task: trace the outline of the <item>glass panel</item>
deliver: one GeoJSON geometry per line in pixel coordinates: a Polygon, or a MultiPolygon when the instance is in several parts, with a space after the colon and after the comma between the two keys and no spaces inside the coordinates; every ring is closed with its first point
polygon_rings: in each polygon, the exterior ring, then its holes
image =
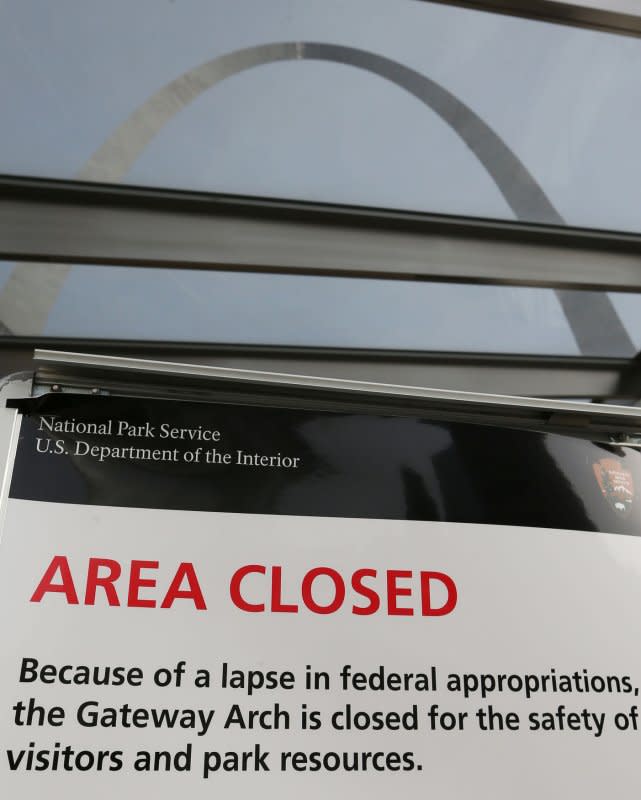
{"type": "MultiPolygon", "coordinates": [[[[402,350],[427,350],[578,355],[579,351],[554,290],[541,289],[343,278],[81,265],[65,269],[57,295],[49,285],[43,293],[42,266],[24,263],[15,271],[12,288],[5,282],[5,292],[15,292],[15,302],[21,306],[17,331],[0,319],[10,333],[32,336],[136,340],[316,346],[402,350]],[[45,321],[41,330],[34,326],[37,319],[45,321]]],[[[0,262],[0,285],[14,265],[0,262]]]]}
{"type": "Polygon", "coordinates": [[[608,293],[611,299],[615,309],[628,332],[637,352],[641,352],[641,299],[639,295],[630,293],[608,293]]]}
{"type": "Polygon", "coordinates": [[[0,93],[5,113],[0,131],[1,172],[225,192],[622,229],[641,230],[641,185],[636,168],[641,127],[641,40],[634,38],[411,0],[186,0],[171,2],[115,0],[103,4],[23,0],[2,11],[0,93]]]}

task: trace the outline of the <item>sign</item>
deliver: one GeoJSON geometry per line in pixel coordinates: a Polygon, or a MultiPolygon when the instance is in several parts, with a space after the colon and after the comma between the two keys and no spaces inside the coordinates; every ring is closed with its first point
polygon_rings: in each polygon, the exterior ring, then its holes
{"type": "Polygon", "coordinates": [[[325,798],[328,794],[384,800],[393,792],[446,798],[509,798],[635,796],[641,788],[638,768],[641,609],[640,456],[634,449],[554,435],[425,418],[126,398],[52,395],[23,403],[0,543],[0,704],[1,788],[11,799],[155,796],[325,798]]]}

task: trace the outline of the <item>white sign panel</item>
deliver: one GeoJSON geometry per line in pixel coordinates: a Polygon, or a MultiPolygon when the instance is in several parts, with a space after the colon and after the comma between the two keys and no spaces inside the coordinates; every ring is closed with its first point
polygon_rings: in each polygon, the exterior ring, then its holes
{"type": "Polygon", "coordinates": [[[547,436],[542,452],[555,456],[549,482],[526,484],[515,504],[511,484],[496,487],[504,507],[490,506],[491,475],[474,479],[471,441],[489,436],[497,442],[494,454],[486,453],[487,473],[505,470],[508,444],[531,442],[532,462],[521,448],[517,463],[537,475],[537,434],[370,416],[148,402],[135,411],[115,401],[86,398],[31,409],[24,420],[0,544],[0,627],[3,645],[0,666],[1,796],[22,799],[214,797],[324,798],[328,795],[382,799],[394,793],[445,798],[635,797],[641,790],[638,762],[641,671],[641,544],[625,527],[639,524],[634,492],[638,454],[547,436]],[[602,512],[616,532],[492,523],[487,515],[539,513],[530,499],[538,492],[542,507],[560,499],[554,480],[576,500],[576,521],[602,512]],[[381,473],[392,497],[396,490],[389,463],[405,474],[397,507],[377,505],[381,473]],[[482,522],[455,520],[457,502],[471,508],[482,522]],[[420,445],[418,457],[398,434],[413,427],[420,445]],[[572,448],[573,477],[560,471],[564,453],[572,448]],[[372,448],[384,438],[388,461],[376,461],[372,448]],[[267,514],[257,506],[262,495],[273,510],[267,514]],[[313,513],[283,513],[307,504],[313,513]],[[229,510],[234,503],[247,506],[249,513],[229,510]]]}

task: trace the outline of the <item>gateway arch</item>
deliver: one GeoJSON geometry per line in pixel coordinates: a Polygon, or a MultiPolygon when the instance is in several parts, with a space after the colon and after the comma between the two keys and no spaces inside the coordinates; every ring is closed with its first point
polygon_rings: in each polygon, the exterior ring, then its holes
{"type": "MultiPolygon", "coordinates": [[[[438,83],[399,62],[366,50],[334,44],[310,42],[283,42],[253,46],[218,56],[187,71],[157,91],[122,123],[95,152],[77,174],[78,179],[86,181],[116,183],[121,181],[150,142],[172,118],[202,94],[227,78],[262,65],[293,61],[324,61],[349,66],[374,74],[406,91],[439,116],[466,145],[485,169],[519,221],[564,225],[564,221],[532,174],[496,132],[470,107],[438,83]]],[[[0,322],[9,333],[22,334],[19,310],[28,307],[30,332],[43,330],[50,310],[71,268],[67,265],[33,264],[27,269],[15,267],[0,295],[0,322]]],[[[607,295],[591,293],[590,298],[592,324],[596,321],[603,332],[603,325],[627,354],[633,353],[635,349],[607,295]]],[[[577,291],[557,290],[556,292],[581,349],[585,331],[585,295],[577,291]]]]}

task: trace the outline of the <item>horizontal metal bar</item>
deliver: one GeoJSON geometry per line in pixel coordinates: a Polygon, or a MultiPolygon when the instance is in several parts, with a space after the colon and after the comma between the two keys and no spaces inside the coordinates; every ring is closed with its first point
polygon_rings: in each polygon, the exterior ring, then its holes
{"type": "Polygon", "coordinates": [[[641,7],[639,15],[630,12],[630,4],[625,4],[618,0],[605,0],[597,7],[593,4],[582,3],[578,0],[571,2],[560,2],[553,0],[423,0],[427,2],[433,2],[484,11],[555,23],[600,30],[621,35],[641,36],[641,7]]]}
{"type": "Polygon", "coordinates": [[[139,381],[147,375],[162,380],[170,376],[189,381],[219,379],[241,384],[247,382],[285,386],[326,389],[363,394],[394,395],[467,404],[496,405],[599,416],[617,414],[641,419],[641,410],[628,408],[588,407],[584,404],[495,394],[467,392],[359,381],[302,374],[237,369],[215,365],[165,361],[98,354],[35,349],[34,356],[38,374],[44,370],[58,370],[59,374],[67,373],[71,377],[90,373],[95,376],[103,376],[108,383],[114,372],[133,381],[139,381]]]}
{"type": "Polygon", "coordinates": [[[124,354],[130,358],[151,358],[163,353],[175,354],[181,358],[191,356],[196,358],[243,357],[259,359],[266,358],[289,358],[309,362],[318,360],[347,361],[411,363],[460,363],[491,366],[498,364],[552,368],[570,370],[586,366],[592,369],[621,369],[634,362],[626,358],[594,356],[590,357],[546,354],[418,350],[347,347],[216,342],[195,342],[167,340],[88,338],[51,336],[0,336],[0,353],[8,350],[21,349],[32,354],[34,350],[61,351],[77,353],[96,353],[102,355],[124,354]]]}
{"type": "Polygon", "coordinates": [[[0,258],[53,262],[182,267],[213,270],[232,270],[412,280],[454,281],[598,290],[641,291],[641,236],[634,235],[412,214],[217,196],[199,196],[117,188],[80,187],[73,185],[11,180],[0,183],[0,258]]]}
{"type": "Polygon", "coordinates": [[[641,409],[472,392],[464,392],[404,385],[395,385],[307,375],[244,370],[208,365],[125,358],[121,356],[36,350],[34,357],[36,368],[34,387],[46,391],[89,391],[148,396],[216,400],[222,402],[276,403],[285,407],[322,407],[348,410],[352,407],[383,413],[403,414],[420,412],[496,425],[506,425],[567,433],[595,440],[613,441],[612,437],[623,437],[636,443],[641,435],[641,409]]]}
{"type": "Polygon", "coordinates": [[[191,345],[168,343],[86,341],[66,339],[17,340],[0,338],[0,375],[31,369],[34,347],[44,347],[108,355],[124,355],[134,358],[171,360],[216,366],[393,384],[498,394],[517,394],[553,398],[583,398],[605,400],[612,397],[632,401],[638,398],[638,387],[634,383],[629,390],[620,391],[620,377],[629,369],[631,362],[625,359],[479,354],[464,353],[351,350],[346,349],[231,345],[191,345]]]}
{"type": "Polygon", "coordinates": [[[518,221],[431,213],[394,209],[311,202],[278,198],[236,195],[68,180],[48,179],[0,174],[0,200],[29,202],[56,205],[66,204],[97,208],[158,211],[179,214],[253,219],[269,221],[312,223],[329,226],[370,229],[381,226],[386,229],[421,234],[437,234],[536,244],[543,240],[548,244],[566,247],[605,248],[623,252],[641,252],[641,233],[518,221]]]}

